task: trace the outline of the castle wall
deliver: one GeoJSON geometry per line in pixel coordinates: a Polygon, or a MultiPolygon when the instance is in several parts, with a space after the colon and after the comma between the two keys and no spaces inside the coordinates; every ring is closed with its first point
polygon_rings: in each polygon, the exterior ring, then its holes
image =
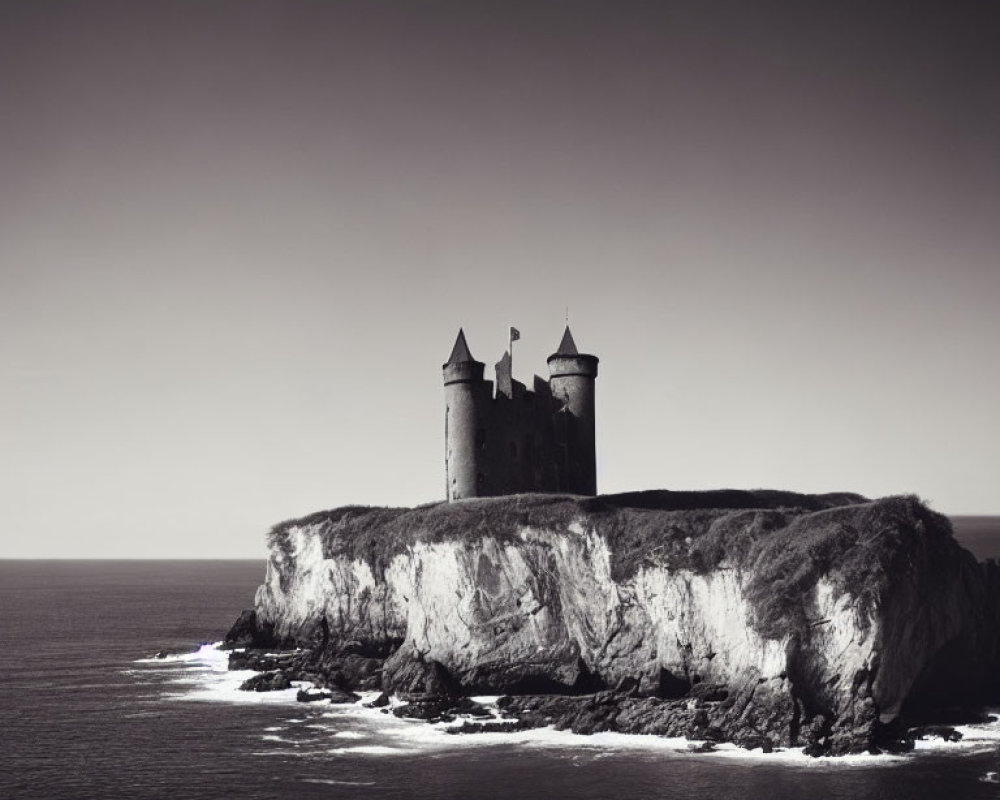
{"type": "Polygon", "coordinates": [[[553,447],[551,398],[546,394],[540,396],[528,390],[521,384],[514,382],[512,397],[498,395],[490,409],[490,426],[486,449],[486,467],[489,473],[488,486],[493,495],[535,491],[555,491],[554,472],[551,457],[553,447]]]}

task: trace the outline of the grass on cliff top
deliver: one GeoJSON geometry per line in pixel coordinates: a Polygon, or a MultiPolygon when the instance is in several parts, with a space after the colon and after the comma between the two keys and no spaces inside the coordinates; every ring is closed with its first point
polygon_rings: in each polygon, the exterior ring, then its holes
{"type": "Polygon", "coordinates": [[[583,519],[609,541],[613,554],[614,575],[618,580],[634,573],[641,563],[649,560],[674,566],[711,568],[722,559],[717,547],[709,547],[698,561],[690,558],[691,537],[702,537],[716,519],[750,511],[784,509],[789,513],[801,513],[865,501],[861,496],[848,494],[808,495],[768,490],[749,491],[725,490],[698,492],[675,492],[663,490],[591,497],[568,495],[526,494],[431,504],[415,508],[347,506],[279,523],[269,533],[269,545],[286,551],[289,547],[288,532],[295,527],[320,525],[325,555],[366,559],[379,573],[390,560],[413,543],[491,537],[501,541],[513,541],[523,527],[565,530],[573,521],[583,519]]]}
{"type": "Polygon", "coordinates": [[[451,504],[439,503],[413,508],[392,508],[351,506],[316,513],[304,518],[286,521],[275,526],[269,533],[268,542],[271,547],[287,548],[287,533],[294,527],[320,525],[325,557],[344,556],[366,560],[379,575],[392,558],[416,542],[439,542],[458,538],[471,539],[491,537],[504,541],[513,540],[523,525],[563,529],[581,514],[576,498],[552,495],[515,495],[506,497],[475,499],[451,504]]]}

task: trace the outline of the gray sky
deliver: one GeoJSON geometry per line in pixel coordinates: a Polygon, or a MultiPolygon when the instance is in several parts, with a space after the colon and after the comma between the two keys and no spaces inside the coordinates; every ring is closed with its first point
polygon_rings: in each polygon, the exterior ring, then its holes
{"type": "Polygon", "coordinates": [[[514,374],[527,381],[558,343],[567,306],[578,346],[601,357],[598,397],[599,489],[730,487],[919,494],[945,513],[1000,513],[1000,23],[996,3],[662,2],[225,2],[31,2],[0,2],[0,557],[263,556],[263,530],[278,520],[348,503],[410,505],[444,496],[441,367],[462,324],[474,355],[492,366],[505,347],[508,324],[521,329],[514,374]]]}

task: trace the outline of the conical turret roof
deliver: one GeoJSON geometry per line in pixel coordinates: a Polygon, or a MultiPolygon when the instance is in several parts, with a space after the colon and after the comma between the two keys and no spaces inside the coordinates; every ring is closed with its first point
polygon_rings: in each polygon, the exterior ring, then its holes
{"type": "Polygon", "coordinates": [[[464,333],[463,329],[460,328],[458,335],[448,360],[445,364],[454,364],[475,361],[469,349],[464,333]]]}
{"type": "Polygon", "coordinates": [[[556,352],[556,355],[578,355],[579,353],[576,345],[568,325],[567,325],[560,343],[556,352]]]}

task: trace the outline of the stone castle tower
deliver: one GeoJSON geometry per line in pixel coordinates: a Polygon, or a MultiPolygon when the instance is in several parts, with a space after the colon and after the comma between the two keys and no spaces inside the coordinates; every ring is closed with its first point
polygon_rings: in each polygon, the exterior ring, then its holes
{"type": "Polygon", "coordinates": [[[556,352],[547,359],[551,379],[547,381],[535,375],[532,390],[511,377],[511,353],[507,352],[495,366],[496,383],[483,379],[485,364],[474,359],[461,329],[443,371],[446,401],[445,431],[447,500],[503,495],[524,492],[546,492],[596,495],[595,401],[594,396],[599,358],[578,352],[568,325],[556,352]]]}

